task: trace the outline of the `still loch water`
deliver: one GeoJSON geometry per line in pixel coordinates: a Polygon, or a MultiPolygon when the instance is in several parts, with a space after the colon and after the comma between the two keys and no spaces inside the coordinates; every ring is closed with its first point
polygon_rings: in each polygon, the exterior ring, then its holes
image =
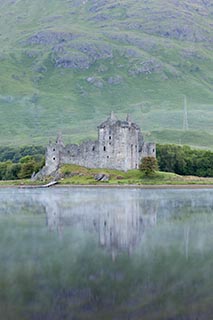
{"type": "Polygon", "coordinates": [[[0,189],[0,319],[5,320],[127,320],[194,320],[213,319],[213,190],[155,190],[107,188],[77,188],[28,189],[8,188],[0,189]]]}

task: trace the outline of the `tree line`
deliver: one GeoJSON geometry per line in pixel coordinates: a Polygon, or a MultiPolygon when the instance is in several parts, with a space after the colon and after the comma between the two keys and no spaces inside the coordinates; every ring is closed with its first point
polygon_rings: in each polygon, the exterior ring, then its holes
{"type": "Polygon", "coordinates": [[[39,160],[44,156],[45,152],[45,147],[41,146],[30,146],[14,147],[4,146],[0,146],[0,162],[12,161],[13,163],[17,163],[21,160],[20,159],[26,156],[32,156],[36,159],[39,160]]]}
{"type": "Polygon", "coordinates": [[[13,180],[30,178],[34,172],[38,172],[42,168],[44,164],[44,158],[45,148],[41,146],[26,146],[22,147],[0,147],[0,180],[13,180]]]}
{"type": "Polygon", "coordinates": [[[163,145],[158,144],[157,147],[157,157],[159,169],[162,171],[171,172],[182,175],[190,175],[206,177],[213,177],[213,152],[206,150],[196,150],[192,149],[188,146],[170,145],[171,144],[163,145]]]}

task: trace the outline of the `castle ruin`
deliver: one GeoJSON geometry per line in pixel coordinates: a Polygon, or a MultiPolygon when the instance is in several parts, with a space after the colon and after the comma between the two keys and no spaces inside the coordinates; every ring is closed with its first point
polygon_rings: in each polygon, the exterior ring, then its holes
{"type": "Polygon", "coordinates": [[[145,142],[139,126],[133,122],[131,120],[129,116],[123,121],[117,119],[113,112],[109,118],[98,126],[98,141],[86,141],[79,145],[75,144],[69,144],[65,146],[60,135],[57,138],[56,143],[49,143],[46,150],[46,157],[45,166],[42,170],[42,174],[49,175],[54,172],[63,164],[75,164],[91,168],[105,168],[122,170],[126,171],[132,169],[138,169],[142,158],[149,156],[156,157],[156,147],[155,143],[149,143],[145,142]]]}

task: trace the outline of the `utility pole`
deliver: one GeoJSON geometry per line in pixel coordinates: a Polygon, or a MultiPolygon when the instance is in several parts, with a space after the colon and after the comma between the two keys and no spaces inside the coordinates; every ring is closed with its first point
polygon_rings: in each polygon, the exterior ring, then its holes
{"type": "Polygon", "coordinates": [[[183,130],[186,131],[189,129],[188,118],[187,104],[187,100],[185,94],[184,96],[184,108],[183,123],[183,130]]]}

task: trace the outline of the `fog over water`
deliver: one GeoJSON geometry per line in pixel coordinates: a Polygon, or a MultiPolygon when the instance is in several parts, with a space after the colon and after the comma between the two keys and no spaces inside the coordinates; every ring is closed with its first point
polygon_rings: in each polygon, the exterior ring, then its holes
{"type": "Polygon", "coordinates": [[[184,190],[101,188],[73,188],[31,189],[5,188],[0,189],[0,311],[4,319],[114,319],[212,319],[213,265],[213,189],[184,190]]]}

